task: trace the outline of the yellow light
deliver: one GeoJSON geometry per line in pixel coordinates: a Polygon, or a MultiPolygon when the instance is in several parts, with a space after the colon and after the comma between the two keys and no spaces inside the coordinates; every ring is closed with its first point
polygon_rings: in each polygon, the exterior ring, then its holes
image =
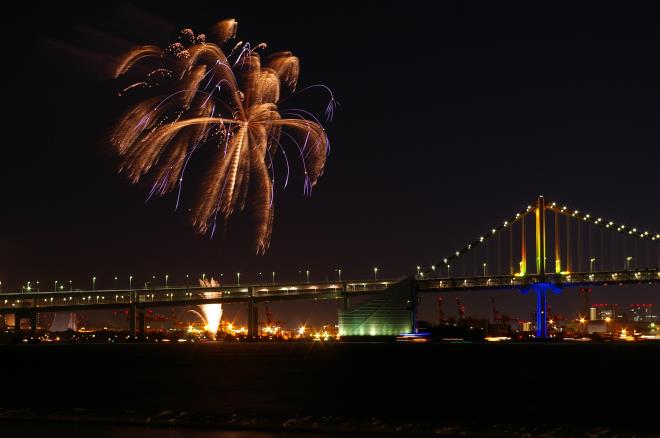
{"type": "Polygon", "coordinates": [[[608,324],[611,320],[611,319],[609,316],[605,318],[605,320],[608,324]]]}

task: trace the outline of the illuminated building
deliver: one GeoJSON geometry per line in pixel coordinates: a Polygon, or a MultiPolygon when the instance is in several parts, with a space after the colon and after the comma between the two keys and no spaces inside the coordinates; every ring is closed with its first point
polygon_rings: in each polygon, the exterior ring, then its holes
{"type": "Polygon", "coordinates": [[[595,304],[591,307],[590,312],[591,320],[605,320],[609,317],[612,321],[622,316],[618,310],[618,304],[598,303],[600,304],[595,304]]]}
{"type": "Polygon", "coordinates": [[[401,282],[380,295],[375,296],[350,309],[343,309],[339,311],[339,333],[340,337],[351,336],[397,336],[403,333],[410,333],[413,329],[413,321],[412,284],[412,280],[401,282]]]}
{"type": "Polygon", "coordinates": [[[635,322],[655,322],[657,319],[657,315],[654,314],[652,304],[631,304],[629,308],[629,312],[628,319],[635,322]]]}

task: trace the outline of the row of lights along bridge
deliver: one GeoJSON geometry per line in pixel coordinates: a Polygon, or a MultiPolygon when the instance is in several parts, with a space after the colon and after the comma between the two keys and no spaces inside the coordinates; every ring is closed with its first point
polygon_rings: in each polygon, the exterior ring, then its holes
{"type": "MultiPolygon", "coordinates": [[[[54,290],[73,290],[73,283],[71,279],[66,283],[54,280],[54,290]]],[[[22,292],[40,291],[40,282],[36,281],[33,286],[32,281],[27,281],[22,287],[22,292]]],[[[310,269],[297,271],[301,278],[304,273],[306,282],[310,282],[310,269]]],[[[633,256],[628,256],[623,259],[627,270],[630,270],[632,260],[633,256]]],[[[590,272],[594,272],[594,265],[598,259],[593,257],[589,259],[590,272]]],[[[484,278],[488,275],[488,263],[484,262],[482,264],[484,278]]],[[[133,290],[133,283],[134,275],[128,276],[128,288],[133,290]]],[[[372,269],[374,281],[377,281],[379,269],[377,266],[372,269]]],[[[341,281],[342,269],[334,269],[338,281],[341,281]]],[[[96,276],[91,276],[91,282],[92,290],[96,290],[96,276]]],[[[152,282],[157,278],[154,274],[149,281],[145,282],[145,288],[148,288],[152,282]]],[[[169,274],[165,274],[163,278],[165,282],[165,288],[169,287],[169,274]]],[[[416,265],[418,277],[424,276],[420,265],[416,265]]],[[[276,271],[271,271],[271,282],[275,285],[276,271]]],[[[236,272],[236,284],[240,285],[241,272],[236,272]]],[[[263,272],[258,272],[258,282],[263,283],[263,272]]],[[[451,277],[451,265],[446,265],[447,273],[447,277],[451,277]]],[[[115,283],[114,287],[118,288],[116,282],[119,281],[119,277],[115,275],[114,279],[115,283]]],[[[206,280],[207,275],[203,272],[201,275],[202,280],[206,280]]],[[[186,282],[189,283],[190,279],[190,274],[186,274],[186,282]]],[[[222,280],[224,277],[224,273],[220,273],[218,277],[222,280]]],[[[2,281],[0,281],[0,294],[2,291],[2,281]]],[[[436,271],[436,266],[432,265],[432,270],[436,271]]]]}
{"type": "MultiPolygon", "coordinates": [[[[54,280],[54,290],[59,291],[68,290],[73,291],[73,283],[71,279],[67,283],[54,280]]],[[[33,282],[28,280],[22,287],[22,292],[40,291],[41,285],[39,281],[33,282]]],[[[309,283],[311,271],[307,269],[298,271],[299,278],[301,282],[304,274],[305,281],[309,283]]],[[[153,285],[157,278],[154,274],[149,281],[145,281],[145,289],[153,285]]],[[[168,273],[163,276],[165,288],[168,288],[170,283],[170,277],[168,273]]],[[[91,289],[96,290],[97,276],[91,276],[91,289]]],[[[132,274],[128,278],[128,289],[133,289],[134,278],[132,274]]],[[[342,281],[342,269],[334,269],[338,281],[342,281]]],[[[377,266],[372,269],[374,281],[377,281],[379,269],[377,266]]],[[[113,288],[119,289],[118,284],[120,277],[114,276],[114,281],[113,288]]],[[[264,277],[263,272],[258,272],[258,283],[263,283],[264,277]]],[[[276,276],[276,272],[272,271],[270,277],[272,284],[275,284],[276,276]]],[[[241,272],[236,272],[236,284],[240,286],[241,272]]],[[[207,276],[205,272],[199,277],[204,281],[211,278],[211,276],[207,276]]],[[[186,284],[190,284],[190,274],[186,274],[186,284]]],[[[224,279],[224,273],[219,273],[219,280],[224,279]]],[[[0,280],[0,292],[2,292],[2,283],[0,280]]]]}
{"type": "MultiPolygon", "coordinates": [[[[633,260],[633,256],[628,256],[623,259],[625,266],[625,270],[628,271],[631,269],[631,263],[633,260]]],[[[597,261],[597,258],[593,257],[589,259],[589,272],[594,272],[594,266],[597,261]]],[[[482,262],[483,273],[483,277],[487,277],[489,275],[487,270],[488,266],[487,262],[482,262]]],[[[417,270],[417,276],[423,278],[424,274],[420,265],[416,266],[417,270]]],[[[447,277],[451,277],[451,265],[447,263],[446,267],[447,271],[447,277]]],[[[436,265],[431,266],[432,271],[436,271],[436,265]]],[[[375,273],[377,272],[377,268],[373,268],[375,273]]]]}

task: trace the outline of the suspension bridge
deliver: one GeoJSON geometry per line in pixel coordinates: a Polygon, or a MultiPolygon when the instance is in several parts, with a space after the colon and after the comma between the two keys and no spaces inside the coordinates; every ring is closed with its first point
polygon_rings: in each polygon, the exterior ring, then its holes
{"type": "Polygon", "coordinates": [[[524,293],[532,291],[536,294],[536,338],[548,337],[548,292],[558,293],[564,288],[585,286],[628,285],[649,285],[660,283],[660,234],[632,227],[553,202],[547,202],[541,195],[535,202],[493,227],[471,242],[430,266],[417,268],[416,274],[389,288],[367,302],[353,309],[340,311],[340,334],[347,335],[383,334],[391,335],[409,328],[415,331],[417,294],[427,292],[495,290],[518,290],[524,293]]]}
{"type": "Polygon", "coordinates": [[[14,314],[15,327],[20,328],[21,319],[29,319],[32,335],[36,335],[38,314],[46,312],[69,312],[104,309],[128,309],[131,335],[144,330],[145,309],[153,307],[171,307],[223,303],[247,303],[248,334],[256,336],[258,320],[255,305],[264,301],[293,300],[344,300],[339,315],[340,334],[345,336],[394,335],[416,331],[418,297],[419,293],[492,290],[514,290],[536,293],[536,337],[548,337],[548,293],[571,287],[617,285],[657,285],[660,281],[660,235],[618,223],[552,202],[548,204],[541,195],[534,203],[431,266],[417,268],[417,272],[402,278],[383,280],[340,281],[221,285],[214,287],[156,287],[145,289],[123,289],[13,293],[0,293],[0,314],[14,314]],[[368,296],[364,302],[350,307],[350,298],[368,296]]]}

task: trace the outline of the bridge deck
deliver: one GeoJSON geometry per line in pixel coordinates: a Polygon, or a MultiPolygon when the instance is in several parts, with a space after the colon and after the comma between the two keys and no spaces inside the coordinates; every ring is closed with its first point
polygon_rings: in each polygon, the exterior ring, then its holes
{"type": "MultiPolygon", "coordinates": [[[[124,290],[60,291],[0,294],[0,315],[35,308],[40,312],[66,311],[125,308],[133,304],[142,307],[180,306],[218,303],[238,303],[252,300],[256,302],[304,299],[324,300],[363,295],[375,295],[401,280],[399,278],[377,281],[371,280],[357,281],[272,284],[229,285],[208,288],[196,287],[176,287],[124,290]]],[[[561,288],[588,285],[596,286],[626,284],[660,284],[660,270],[631,271],[555,274],[549,274],[543,277],[533,274],[525,276],[489,276],[457,278],[426,278],[418,275],[416,282],[417,292],[441,292],[525,289],[536,283],[549,283],[561,288]]]]}
{"type": "Polygon", "coordinates": [[[357,296],[375,293],[384,290],[399,279],[394,280],[308,283],[227,285],[215,287],[186,286],[182,287],[159,287],[147,289],[119,290],[55,291],[20,293],[0,293],[0,314],[15,312],[19,309],[31,309],[36,307],[40,312],[125,308],[133,304],[143,307],[180,306],[219,303],[238,303],[250,300],[257,302],[302,299],[339,299],[345,296],[357,296]]]}

